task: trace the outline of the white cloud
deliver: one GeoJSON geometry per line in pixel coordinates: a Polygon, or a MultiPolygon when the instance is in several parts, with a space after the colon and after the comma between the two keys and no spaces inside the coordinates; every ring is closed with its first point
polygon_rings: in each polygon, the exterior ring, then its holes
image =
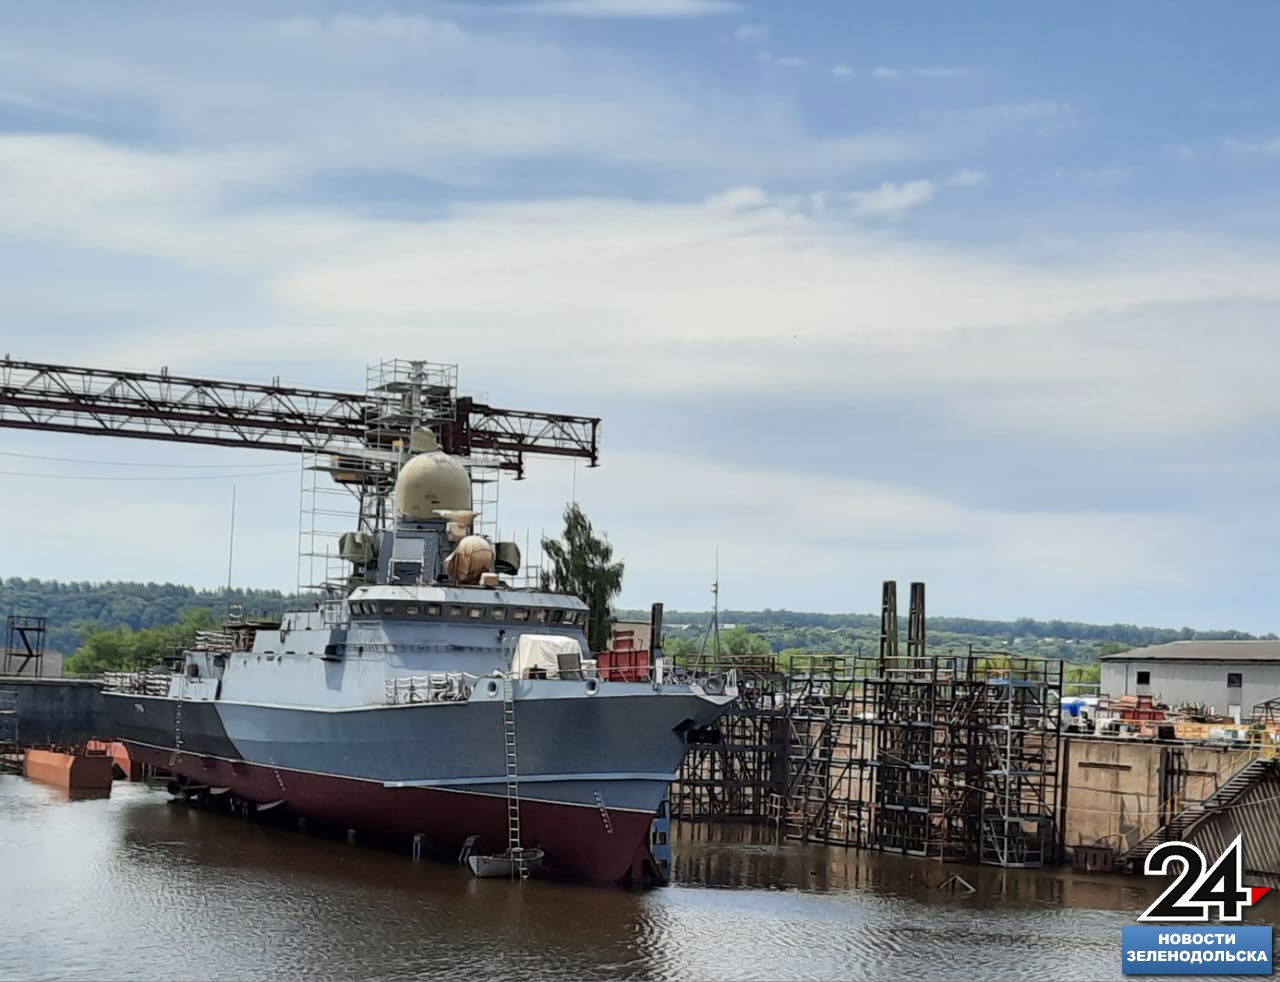
{"type": "Polygon", "coordinates": [[[937,194],[938,188],[934,182],[926,180],[916,180],[903,183],[886,182],[873,190],[851,194],[855,212],[859,217],[880,218],[899,218],[908,211],[932,201],[937,194]]]}
{"type": "Polygon", "coordinates": [[[1243,153],[1263,153],[1267,154],[1280,153],[1280,136],[1260,141],[1247,141],[1235,139],[1227,139],[1223,141],[1224,146],[1230,150],[1243,153]]]}
{"type": "MultiPolygon", "coordinates": [[[[702,596],[714,543],[721,543],[722,588],[733,606],[809,609],[814,601],[802,599],[815,583],[839,583],[848,610],[873,608],[880,581],[888,576],[928,579],[933,601],[960,610],[976,601],[971,582],[1016,582],[1031,589],[1116,590],[1186,587],[1188,560],[1198,547],[1195,523],[1180,515],[1151,516],[1083,510],[1072,512],[1011,512],[969,507],[904,486],[810,473],[782,447],[762,446],[755,465],[734,465],[677,453],[614,452],[599,471],[577,473],[577,500],[630,561],[628,598],[638,606],[659,595],[702,596]],[[633,474],[664,474],[664,494],[647,496],[628,484],[633,474]],[[774,526],[765,549],[744,547],[761,541],[761,520],[774,526]],[[1098,564],[1098,556],[1115,557],[1115,563],[1098,564]],[[732,507],[726,507],[726,489],[732,489],[732,507]],[[799,580],[785,573],[803,569],[799,580]]],[[[517,526],[560,511],[563,480],[514,501],[509,493],[502,506],[517,526]]]]}
{"type": "Polygon", "coordinates": [[[742,10],[740,3],[725,0],[533,0],[533,2],[505,5],[510,9],[522,12],[598,18],[684,18],[733,13],[742,10]]]}
{"type": "Polygon", "coordinates": [[[534,35],[505,34],[428,17],[302,16],[266,23],[227,19],[167,21],[162,17],[124,29],[108,18],[96,25],[87,19],[59,32],[14,29],[0,36],[0,91],[13,90],[35,104],[107,119],[126,105],[139,127],[163,134],[162,143],[220,152],[239,145],[286,155],[305,168],[403,173],[454,186],[497,186],[514,194],[550,160],[564,161],[570,174],[597,167],[619,182],[641,172],[706,190],[741,181],[821,181],[860,169],[949,153],[952,140],[917,129],[817,133],[787,102],[728,91],[699,76],[674,74],[644,63],[639,57],[585,44],[570,46],[534,35]],[[202,57],[211,46],[234,54],[225,64],[202,57]]]}
{"type": "Polygon", "coordinates": [[[873,69],[872,72],[873,77],[880,79],[888,79],[897,78],[900,74],[899,70],[895,68],[881,66],[873,69]]]}
{"type": "Polygon", "coordinates": [[[852,77],[854,73],[853,69],[849,66],[845,64],[839,64],[832,67],[831,72],[832,76],[838,78],[845,78],[852,77]]]}
{"type": "Polygon", "coordinates": [[[974,186],[983,183],[986,179],[985,173],[979,170],[969,169],[962,169],[947,179],[946,183],[952,186],[974,186]]]}
{"type": "Polygon", "coordinates": [[[808,66],[808,60],[804,58],[796,56],[785,56],[776,58],[774,63],[783,68],[801,68],[808,66]]]}
{"type": "Polygon", "coordinates": [[[931,68],[918,68],[913,71],[915,75],[922,78],[949,80],[968,77],[973,74],[970,69],[933,67],[931,68]]]}
{"type": "Polygon", "coordinates": [[[1086,184],[1103,187],[1108,186],[1114,186],[1128,182],[1132,176],[1132,171],[1128,166],[1120,164],[1113,164],[1107,166],[1092,168],[1083,168],[1070,171],[1059,170],[1055,172],[1055,176],[1071,178],[1086,184]]]}
{"type": "Polygon", "coordinates": [[[734,39],[741,41],[759,41],[766,40],[770,34],[768,26],[764,24],[742,24],[734,32],[734,39]]]}
{"type": "MultiPolygon", "coordinates": [[[[485,337],[487,370],[514,378],[542,369],[571,373],[579,391],[760,393],[793,382],[814,393],[857,391],[896,399],[917,386],[938,399],[956,390],[955,417],[983,431],[1052,433],[1104,442],[1206,432],[1280,410],[1280,396],[1263,367],[1276,340],[1265,329],[1272,307],[1244,317],[1229,306],[1237,302],[1280,303],[1275,250],[1218,239],[1181,239],[1163,232],[1139,239],[1094,238],[1040,260],[1007,245],[986,250],[919,243],[848,224],[841,214],[893,217],[937,194],[935,181],[893,183],[854,195],[830,196],[831,207],[813,214],[747,185],[697,203],[665,204],[601,199],[467,205],[430,220],[376,220],[315,208],[247,207],[233,193],[244,180],[284,183],[291,175],[268,159],[120,151],[83,138],[0,138],[0,225],[23,240],[165,259],[184,269],[236,274],[267,305],[211,331],[145,330],[41,342],[48,355],[123,366],[165,363],[198,372],[249,351],[263,364],[349,362],[353,331],[372,356],[431,348],[462,359],[485,337]]],[[[136,323],[168,325],[182,300],[152,286],[156,306],[136,323]]]]}

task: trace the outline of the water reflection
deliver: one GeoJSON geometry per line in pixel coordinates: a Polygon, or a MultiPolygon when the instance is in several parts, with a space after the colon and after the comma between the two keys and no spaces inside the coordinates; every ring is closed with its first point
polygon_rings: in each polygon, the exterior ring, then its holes
{"type": "Polygon", "coordinates": [[[534,880],[524,884],[475,879],[460,867],[251,823],[168,804],[164,794],[122,783],[109,800],[71,801],[17,778],[0,778],[0,862],[6,885],[23,884],[20,904],[10,897],[7,932],[0,938],[0,978],[269,979],[288,977],[407,979],[602,978],[644,979],[893,978],[1120,978],[1119,931],[1155,894],[1133,880],[937,865],[910,859],[778,842],[772,830],[748,827],[677,826],[674,888],[646,892],[534,880]],[[937,885],[959,871],[978,889],[975,894],[949,894],[937,885]]]}
{"type": "Polygon", "coordinates": [[[967,892],[953,893],[943,886],[952,876],[962,876],[985,902],[998,901],[1018,906],[1042,906],[1106,910],[1141,909],[1151,902],[1159,890],[1151,884],[1135,878],[1106,875],[1081,876],[1062,870],[1023,870],[949,864],[896,855],[857,851],[786,841],[772,827],[756,825],[716,825],[678,823],[673,873],[679,882],[701,886],[829,892],[863,891],[922,902],[951,903],[954,896],[967,896],[967,892]]]}

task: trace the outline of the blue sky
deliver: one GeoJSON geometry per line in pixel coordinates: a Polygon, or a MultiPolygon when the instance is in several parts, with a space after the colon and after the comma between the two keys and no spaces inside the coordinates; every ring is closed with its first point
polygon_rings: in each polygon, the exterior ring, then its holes
{"type": "MultiPolygon", "coordinates": [[[[723,602],[734,607],[870,610],[884,578],[927,580],[933,612],[1275,630],[1277,434],[1280,285],[1280,75],[1274,67],[1275,5],[1062,5],[620,0],[454,3],[5,5],[0,10],[0,278],[5,351],[20,358],[360,388],[366,361],[409,356],[459,363],[462,388],[499,404],[604,416],[602,468],[536,461],[526,482],[504,485],[498,523],[518,538],[553,528],[572,493],[628,562],[624,605],[706,606],[714,548],[720,546],[723,602]]],[[[296,581],[297,460],[259,454],[4,432],[0,479],[9,575],[223,583],[230,487],[238,489],[236,582],[288,588],[296,581]]]]}

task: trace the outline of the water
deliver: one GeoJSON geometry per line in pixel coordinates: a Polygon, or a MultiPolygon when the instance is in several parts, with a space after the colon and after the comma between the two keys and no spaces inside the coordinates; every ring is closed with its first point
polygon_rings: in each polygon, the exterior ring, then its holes
{"type": "Polygon", "coordinates": [[[77,799],[17,777],[0,776],[0,978],[34,979],[480,979],[907,979],[1120,979],[1120,928],[1155,898],[1159,886],[1132,879],[962,867],[774,841],[771,829],[685,826],[676,841],[676,885],[646,892],[603,886],[476,879],[459,867],[233,819],[167,803],[166,793],[118,782],[108,798],[77,799]],[[937,885],[958,872],[979,888],[974,894],[944,892],[937,885]]]}

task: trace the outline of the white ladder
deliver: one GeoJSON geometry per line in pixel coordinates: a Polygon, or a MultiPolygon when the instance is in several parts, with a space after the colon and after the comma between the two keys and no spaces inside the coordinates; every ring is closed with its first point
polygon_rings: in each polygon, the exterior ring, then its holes
{"type": "Polygon", "coordinates": [[[518,872],[521,880],[528,879],[529,873],[523,853],[521,840],[515,708],[513,677],[509,674],[504,677],[503,688],[503,703],[507,789],[508,853],[512,863],[512,877],[518,872]]]}

